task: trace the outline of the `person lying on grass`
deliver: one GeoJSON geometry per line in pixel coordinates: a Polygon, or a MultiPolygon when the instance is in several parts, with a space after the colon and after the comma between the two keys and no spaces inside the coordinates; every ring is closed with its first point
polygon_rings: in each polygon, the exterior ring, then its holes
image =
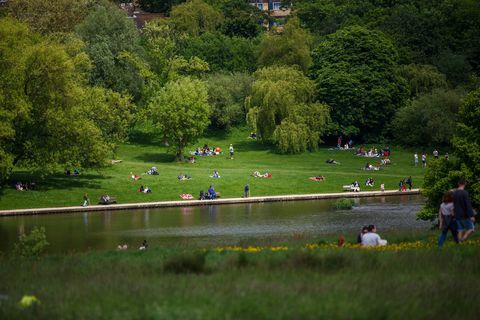
{"type": "Polygon", "coordinates": [[[151,175],[159,175],[159,173],[157,169],[158,168],[154,166],[146,172],[146,174],[151,175]]]}
{"type": "Polygon", "coordinates": [[[150,188],[147,186],[144,187],[142,184],[138,190],[138,192],[145,193],[150,193],[152,192],[151,188],[150,188]]]}
{"type": "Polygon", "coordinates": [[[370,177],[369,179],[368,177],[365,183],[365,186],[372,187],[374,187],[374,179],[370,177]]]}
{"type": "Polygon", "coordinates": [[[131,178],[136,181],[137,180],[141,179],[141,177],[137,175],[132,173],[133,172],[130,172],[131,178]]]}
{"type": "Polygon", "coordinates": [[[363,169],[363,170],[370,171],[377,171],[382,169],[382,168],[371,165],[373,164],[367,163],[366,164],[363,169]]]}
{"type": "Polygon", "coordinates": [[[340,164],[340,163],[333,159],[329,159],[325,161],[327,164],[340,164]]]}
{"type": "Polygon", "coordinates": [[[255,171],[251,174],[253,177],[266,178],[271,178],[272,176],[272,174],[267,172],[265,174],[261,174],[259,171],[255,171]]]}
{"type": "Polygon", "coordinates": [[[315,181],[324,181],[325,179],[325,177],[323,176],[316,176],[312,177],[309,177],[310,180],[315,181]]]}

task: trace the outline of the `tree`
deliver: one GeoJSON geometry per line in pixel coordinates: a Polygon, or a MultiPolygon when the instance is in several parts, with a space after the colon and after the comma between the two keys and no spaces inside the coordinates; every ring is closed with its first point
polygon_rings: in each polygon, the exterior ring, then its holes
{"type": "Polygon", "coordinates": [[[448,86],[445,75],[439,72],[435,66],[431,65],[422,65],[411,64],[400,66],[399,71],[400,75],[405,79],[406,79],[410,87],[410,96],[413,97],[432,92],[432,90],[439,88],[446,89],[448,86]]]}
{"type": "Polygon", "coordinates": [[[327,103],[332,109],[332,118],[338,127],[338,132],[347,135],[360,135],[366,140],[378,140],[385,132],[396,110],[405,104],[407,96],[407,82],[398,74],[397,53],[394,46],[381,32],[369,30],[358,26],[352,26],[340,30],[324,39],[314,51],[311,72],[316,84],[316,96],[318,100],[327,103]]]}
{"type": "Polygon", "coordinates": [[[183,0],[140,0],[138,1],[140,8],[141,8],[145,11],[159,13],[157,12],[168,14],[171,10],[172,7],[181,3],[185,1],[183,0]]]}
{"type": "Polygon", "coordinates": [[[211,71],[249,72],[253,72],[256,66],[255,61],[257,43],[255,40],[238,37],[229,37],[219,33],[212,33],[208,32],[196,37],[189,37],[183,40],[181,44],[180,54],[188,58],[196,56],[206,61],[209,64],[211,71]]]}
{"type": "Polygon", "coordinates": [[[9,0],[7,8],[9,15],[14,17],[28,24],[32,30],[45,34],[59,32],[72,32],[77,24],[78,24],[86,17],[95,1],[93,0],[79,0],[75,1],[69,0],[51,0],[47,1],[35,0],[9,0]]]}
{"type": "Polygon", "coordinates": [[[461,90],[452,90],[436,89],[430,93],[422,95],[407,104],[406,106],[399,109],[392,123],[392,127],[393,135],[400,144],[411,147],[416,146],[444,146],[449,145],[456,129],[456,121],[458,112],[464,92],[461,90]]]}
{"type": "Polygon", "coordinates": [[[251,75],[244,73],[234,73],[230,74],[220,73],[214,73],[207,76],[205,79],[208,89],[209,102],[213,108],[211,123],[213,127],[221,129],[228,129],[233,126],[244,122],[246,114],[244,107],[245,98],[250,95],[253,78],[251,75]]]}
{"type": "Polygon", "coordinates": [[[251,5],[249,0],[232,0],[223,2],[220,7],[224,15],[225,19],[222,25],[221,29],[224,34],[228,36],[235,36],[249,38],[255,38],[262,32],[262,23],[268,19],[268,15],[256,7],[251,5]]]}
{"type": "Polygon", "coordinates": [[[221,12],[201,0],[192,0],[173,7],[170,15],[172,24],[173,24],[176,30],[191,36],[196,36],[202,33],[216,31],[222,23],[224,18],[221,12]]]}
{"type": "Polygon", "coordinates": [[[258,64],[261,66],[282,65],[286,65],[297,66],[306,73],[312,62],[310,48],[312,40],[310,34],[300,26],[300,21],[295,18],[288,20],[283,32],[279,34],[271,33],[267,33],[263,35],[259,50],[258,64]]]}
{"type": "Polygon", "coordinates": [[[186,146],[197,141],[209,124],[209,119],[211,112],[211,108],[208,102],[208,91],[205,83],[199,80],[184,77],[168,83],[149,103],[150,118],[164,137],[174,149],[177,160],[182,161],[184,158],[183,153],[186,146]]]}
{"type": "Polygon", "coordinates": [[[427,201],[425,207],[417,215],[420,219],[433,221],[436,218],[442,195],[446,191],[455,187],[460,177],[466,178],[468,182],[467,186],[473,205],[478,208],[480,204],[480,129],[478,125],[480,122],[480,88],[468,94],[465,99],[459,110],[457,126],[457,132],[452,141],[455,156],[454,160],[436,160],[429,166],[425,175],[424,184],[422,193],[426,196],[427,201]]]}
{"type": "MultiPolygon", "coordinates": [[[[100,129],[97,116],[89,117],[88,111],[100,106],[99,95],[93,95],[90,102],[85,98],[89,88],[86,84],[86,71],[85,67],[88,63],[86,56],[73,41],[68,44],[61,44],[43,38],[37,34],[30,33],[25,25],[10,19],[0,19],[0,87],[0,168],[3,180],[14,166],[25,166],[32,170],[38,169],[44,176],[59,166],[77,166],[86,168],[99,167],[105,165],[105,158],[111,154],[115,144],[122,137],[114,135],[119,129],[105,126],[100,129]],[[113,141],[106,142],[107,137],[113,141]],[[90,105],[91,100],[96,106],[90,105]]],[[[119,115],[113,103],[108,112],[119,115]]],[[[112,102],[125,101],[118,95],[112,102]]],[[[124,114],[123,118],[129,117],[124,114]]]]}
{"type": "Polygon", "coordinates": [[[90,75],[90,82],[95,85],[101,85],[105,87],[121,93],[126,92],[133,96],[135,100],[139,99],[143,90],[143,79],[136,68],[129,59],[126,59],[124,53],[129,53],[131,56],[142,57],[142,51],[138,32],[132,21],[127,18],[125,13],[118,8],[112,5],[105,4],[105,6],[97,6],[76,29],[77,33],[86,44],[86,51],[92,60],[94,67],[90,75]]]}
{"type": "Polygon", "coordinates": [[[254,75],[255,80],[252,86],[252,94],[246,99],[249,110],[247,117],[251,125],[257,132],[262,140],[276,143],[278,150],[284,153],[295,153],[302,152],[308,149],[315,149],[321,141],[320,137],[326,129],[329,118],[329,109],[325,104],[314,103],[314,83],[303,75],[301,71],[293,67],[277,66],[259,69],[254,75]],[[292,136],[287,135],[291,129],[292,136]]]}

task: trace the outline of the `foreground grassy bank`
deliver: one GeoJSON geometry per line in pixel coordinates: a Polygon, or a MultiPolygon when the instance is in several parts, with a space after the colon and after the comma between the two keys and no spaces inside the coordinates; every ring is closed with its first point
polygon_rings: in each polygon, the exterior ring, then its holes
{"type": "Polygon", "coordinates": [[[225,247],[205,249],[158,248],[145,251],[97,252],[59,256],[47,256],[36,259],[20,259],[0,257],[2,268],[0,275],[0,319],[35,318],[40,319],[283,319],[354,318],[358,319],[435,318],[439,319],[450,318],[475,319],[478,314],[474,306],[480,290],[479,264],[480,260],[479,239],[457,246],[451,245],[441,249],[435,248],[434,238],[418,241],[398,242],[382,249],[363,249],[350,245],[344,248],[337,248],[334,243],[299,241],[268,246],[225,247]],[[21,308],[18,303],[23,295],[34,295],[42,303],[29,308],[21,308]]]}
{"type": "MultiPolygon", "coordinates": [[[[314,152],[297,155],[282,155],[274,153],[261,143],[248,138],[248,131],[235,129],[229,135],[213,136],[198,141],[198,147],[207,144],[211,147],[220,147],[224,153],[218,156],[198,157],[196,163],[177,163],[159,141],[147,136],[138,136],[133,138],[131,143],[120,146],[116,158],[123,161],[97,172],[93,171],[83,172],[79,177],[67,177],[61,172],[48,177],[44,180],[26,171],[15,172],[9,183],[0,189],[0,209],[7,209],[68,206],[81,205],[83,192],[87,192],[92,203],[96,203],[102,194],[108,194],[115,197],[121,203],[173,200],[180,200],[179,194],[190,193],[196,198],[200,190],[206,191],[211,183],[223,197],[238,197],[242,195],[245,183],[249,183],[252,196],[341,192],[342,186],[358,179],[363,191],[368,189],[363,185],[368,176],[375,179],[375,186],[367,190],[379,190],[380,184],[384,182],[386,189],[397,189],[399,180],[412,175],[415,187],[420,187],[423,180],[423,168],[414,168],[412,153],[393,148],[391,165],[380,171],[365,171],[361,169],[367,162],[375,164],[380,159],[353,156],[353,151],[329,150],[325,148],[314,152]],[[15,191],[14,184],[18,181],[36,181],[36,191],[15,191]],[[254,171],[273,173],[271,179],[255,178],[250,175],[254,171]],[[154,165],[160,172],[159,176],[141,175],[154,165]],[[147,186],[154,191],[150,194],[138,193],[137,189],[142,185],[147,186]],[[231,142],[235,149],[235,159],[229,160],[228,147],[231,142]],[[176,177],[182,173],[190,175],[192,179],[180,182],[176,177]],[[325,181],[312,181],[307,178],[319,175],[326,177],[325,181]],[[210,178],[214,169],[220,172],[221,179],[210,178]],[[135,182],[130,176],[130,172],[140,175],[142,179],[135,182]],[[334,165],[324,162],[331,157],[342,164],[334,165]]],[[[384,146],[376,145],[379,149],[384,146]]],[[[189,149],[194,150],[195,145],[189,149]]]]}

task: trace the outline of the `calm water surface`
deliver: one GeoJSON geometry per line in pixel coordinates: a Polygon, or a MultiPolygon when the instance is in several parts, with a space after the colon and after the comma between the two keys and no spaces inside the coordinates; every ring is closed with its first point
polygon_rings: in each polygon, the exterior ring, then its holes
{"type": "Polygon", "coordinates": [[[163,245],[187,245],[194,242],[198,245],[204,243],[210,245],[239,241],[243,239],[264,238],[300,234],[315,235],[356,232],[365,224],[377,224],[381,231],[398,230],[427,229],[431,225],[417,221],[415,215],[421,208],[424,200],[419,196],[404,196],[355,199],[358,205],[351,210],[337,210],[333,208],[334,200],[298,201],[174,208],[152,209],[129,211],[99,212],[9,217],[0,218],[0,251],[10,251],[20,235],[35,226],[45,226],[47,234],[47,239],[50,243],[48,252],[61,252],[114,249],[119,243],[126,243],[135,248],[146,238],[152,246],[163,245]]]}

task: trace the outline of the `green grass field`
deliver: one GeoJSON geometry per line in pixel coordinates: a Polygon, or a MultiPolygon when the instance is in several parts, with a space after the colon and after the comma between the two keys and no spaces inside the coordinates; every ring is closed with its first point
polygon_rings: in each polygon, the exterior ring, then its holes
{"type": "MultiPolygon", "coordinates": [[[[424,169],[413,167],[413,153],[401,150],[393,147],[391,159],[393,163],[382,171],[364,171],[360,169],[368,162],[378,162],[379,158],[367,158],[354,156],[352,151],[329,150],[325,147],[317,151],[296,155],[282,155],[272,152],[269,147],[248,138],[249,132],[245,129],[234,129],[230,134],[217,134],[208,138],[200,139],[197,144],[188,149],[192,150],[207,143],[211,147],[220,147],[225,154],[217,156],[198,157],[195,164],[173,162],[174,158],[161,143],[146,135],[138,134],[132,138],[130,143],[121,145],[116,158],[124,161],[98,171],[85,171],[78,177],[67,177],[61,171],[42,180],[26,171],[16,171],[10,180],[9,184],[2,187],[0,197],[0,209],[7,209],[43,207],[76,206],[81,204],[83,193],[87,191],[92,203],[96,203],[102,194],[113,196],[121,203],[144,202],[170,200],[180,200],[179,194],[190,193],[196,198],[201,190],[206,191],[211,183],[222,197],[240,197],[243,193],[244,184],[249,183],[252,196],[336,192],[342,192],[342,186],[358,180],[364,190],[368,189],[362,186],[368,177],[374,177],[376,186],[367,190],[379,190],[380,183],[384,183],[387,189],[397,189],[399,180],[411,174],[415,187],[421,187],[424,169]],[[16,181],[36,181],[37,191],[15,191],[14,185],[16,181]],[[274,177],[270,179],[254,178],[249,175],[254,171],[271,172],[274,177]],[[141,175],[155,165],[161,173],[157,176],[141,175]],[[140,184],[154,189],[152,194],[137,193],[140,184]],[[230,161],[227,148],[231,142],[235,147],[235,158],[230,161]],[[326,176],[326,181],[320,182],[311,181],[307,177],[321,175],[326,176]],[[192,180],[180,181],[176,177],[181,173],[186,173],[192,176],[192,180]],[[340,161],[341,165],[331,165],[324,162],[330,158],[340,161]],[[221,179],[213,179],[209,177],[215,169],[219,171],[221,179]],[[135,181],[130,178],[130,171],[141,176],[141,180],[135,181]]],[[[384,145],[376,145],[380,149],[384,145]]]]}
{"type": "Polygon", "coordinates": [[[37,259],[24,259],[0,256],[0,319],[280,319],[477,319],[476,300],[480,293],[479,250],[479,239],[460,245],[449,244],[441,249],[435,247],[436,232],[416,238],[387,235],[390,245],[382,249],[363,249],[352,246],[337,248],[334,243],[307,239],[271,244],[267,247],[202,248],[152,248],[144,252],[133,249],[126,251],[94,252],[56,256],[44,256],[37,259]],[[24,295],[34,295],[41,304],[23,308],[18,303],[24,295]]]}

